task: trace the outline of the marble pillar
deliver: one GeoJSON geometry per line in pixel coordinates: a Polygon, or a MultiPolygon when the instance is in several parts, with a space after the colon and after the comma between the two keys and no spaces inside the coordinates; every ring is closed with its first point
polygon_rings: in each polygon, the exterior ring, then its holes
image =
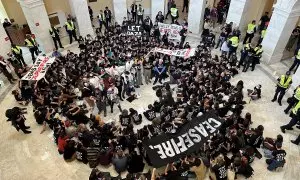
{"type": "Polygon", "coordinates": [[[299,66],[295,74],[293,74],[292,79],[293,79],[292,82],[293,80],[292,87],[295,88],[299,85],[300,85],[300,68],[299,66]]]}
{"type": "Polygon", "coordinates": [[[127,18],[127,1],[125,0],[113,0],[114,14],[113,14],[115,19],[115,23],[116,21],[118,24],[122,24],[124,16],[125,17],[127,18]]]}
{"type": "Polygon", "coordinates": [[[165,5],[165,1],[163,0],[151,0],[151,18],[154,23],[156,19],[156,15],[157,15],[160,10],[164,16],[165,5]]]}
{"type": "Polygon", "coordinates": [[[53,49],[53,41],[49,33],[49,30],[51,27],[47,12],[45,8],[44,1],[42,0],[17,0],[20,4],[32,34],[34,34],[39,45],[40,45],[39,49],[43,51],[45,53],[51,52],[53,49]]]}
{"type": "Polygon", "coordinates": [[[94,32],[90,18],[87,1],[85,0],[69,0],[69,2],[72,14],[76,19],[76,22],[78,26],[79,34],[84,37],[88,34],[89,34],[92,36],[94,36],[94,32]]]}
{"type": "Polygon", "coordinates": [[[240,27],[238,28],[242,31],[244,31],[244,29],[248,23],[249,22],[246,22],[247,17],[246,19],[247,12],[250,8],[251,2],[251,0],[231,0],[230,6],[228,12],[226,22],[227,23],[233,22],[234,23],[234,27],[240,27]]]}
{"type": "Polygon", "coordinates": [[[274,10],[264,39],[263,40],[262,44],[264,52],[263,55],[263,61],[269,64],[275,63],[281,61],[285,48],[290,36],[298,21],[300,13],[299,12],[286,9],[280,6],[274,6],[274,10]]]}
{"type": "Polygon", "coordinates": [[[0,56],[3,56],[5,58],[7,57],[7,53],[10,52],[11,44],[11,43],[7,35],[5,30],[1,24],[0,29],[0,39],[1,45],[0,52],[0,56]]]}
{"type": "Polygon", "coordinates": [[[190,0],[189,4],[188,15],[188,30],[194,34],[198,34],[202,31],[203,27],[203,22],[205,7],[206,0],[190,0]]]}

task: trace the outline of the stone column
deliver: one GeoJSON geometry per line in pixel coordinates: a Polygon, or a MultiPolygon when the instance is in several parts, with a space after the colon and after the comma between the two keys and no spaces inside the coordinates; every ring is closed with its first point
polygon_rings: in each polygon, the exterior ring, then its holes
{"type": "Polygon", "coordinates": [[[262,44],[264,52],[263,55],[263,61],[264,61],[268,64],[275,63],[281,61],[285,47],[288,41],[290,36],[298,21],[300,12],[293,12],[292,9],[289,9],[278,6],[277,7],[275,4],[273,13],[264,39],[263,40],[262,44]]]}
{"type": "Polygon", "coordinates": [[[292,87],[295,88],[296,88],[299,84],[300,86],[300,68],[299,66],[295,74],[293,74],[292,78],[293,78],[292,82],[293,80],[292,87]]]}
{"type": "MultiPolygon", "coordinates": [[[[188,15],[188,21],[189,25],[188,26],[188,30],[192,32],[194,34],[198,34],[202,31],[203,27],[203,22],[205,7],[206,0],[190,0],[189,4],[188,15]]],[[[180,11],[179,13],[182,11],[178,10],[180,11]]]]}
{"type": "Polygon", "coordinates": [[[157,13],[160,11],[162,12],[162,15],[164,15],[165,5],[165,1],[163,0],[151,0],[151,18],[154,24],[154,21],[155,23],[157,13]]]}
{"type": "Polygon", "coordinates": [[[1,45],[0,52],[0,56],[2,56],[6,58],[7,57],[7,53],[10,52],[11,44],[11,43],[7,35],[5,30],[1,24],[0,29],[0,39],[1,45]]]}
{"type": "Polygon", "coordinates": [[[229,10],[227,16],[226,23],[234,22],[234,27],[239,27],[240,30],[244,30],[245,26],[250,22],[246,22],[246,18],[247,12],[251,4],[251,0],[231,0],[229,10]]]}
{"type": "Polygon", "coordinates": [[[125,0],[113,0],[114,13],[113,15],[115,19],[115,22],[119,23],[117,24],[122,24],[124,16],[125,17],[127,18],[127,1],[125,0]]]}
{"type": "Polygon", "coordinates": [[[17,0],[20,4],[32,34],[34,34],[39,45],[40,45],[39,49],[46,53],[51,52],[53,49],[53,41],[49,33],[49,30],[51,27],[47,12],[45,8],[44,1],[42,0],[17,0]]]}
{"type": "Polygon", "coordinates": [[[92,36],[94,36],[94,32],[90,18],[87,1],[85,0],[69,0],[69,2],[73,16],[76,17],[76,22],[78,26],[79,34],[84,37],[88,34],[89,34],[92,36]]]}

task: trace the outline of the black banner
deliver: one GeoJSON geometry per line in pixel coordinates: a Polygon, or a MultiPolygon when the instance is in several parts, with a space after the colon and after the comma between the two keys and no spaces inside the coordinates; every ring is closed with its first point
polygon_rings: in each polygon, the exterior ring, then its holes
{"type": "Polygon", "coordinates": [[[162,134],[151,139],[145,142],[144,141],[144,146],[154,167],[160,167],[167,164],[174,162],[187,155],[199,150],[207,140],[209,140],[214,133],[216,133],[221,126],[224,121],[220,119],[215,115],[211,113],[206,113],[201,116],[194,119],[180,128],[176,134],[162,134]]]}
{"type": "Polygon", "coordinates": [[[142,36],[143,32],[143,28],[142,25],[128,25],[127,28],[127,35],[142,36]]]}

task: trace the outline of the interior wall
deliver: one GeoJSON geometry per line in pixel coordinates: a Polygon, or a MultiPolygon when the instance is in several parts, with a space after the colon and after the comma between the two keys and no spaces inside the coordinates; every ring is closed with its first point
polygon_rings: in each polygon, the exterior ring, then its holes
{"type": "Polygon", "coordinates": [[[46,9],[48,14],[55,13],[53,12],[61,11],[66,13],[66,15],[71,13],[70,5],[69,4],[67,0],[44,0],[45,6],[46,9]]]}
{"type": "Polygon", "coordinates": [[[8,16],[5,9],[1,0],[0,1],[0,22],[3,23],[5,18],[8,18],[8,16]]]}
{"type": "Polygon", "coordinates": [[[98,0],[95,2],[90,2],[88,3],[89,5],[92,9],[94,14],[94,18],[95,17],[100,13],[100,10],[103,10],[104,12],[105,7],[108,7],[112,12],[113,14],[113,0],[98,0]]]}
{"type": "Polygon", "coordinates": [[[6,11],[9,18],[10,19],[14,19],[15,23],[20,25],[27,24],[27,22],[24,15],[22,10],[17,0],[2,0],[3,5],[6,11]]]}
{"type": "Polygon", "coordinates": [[[144,14],[148,16],[149,15],[151,14],[151,0],[127,0],[127,8],[129,11],[130,13],[131,9],[130,8],[133,2],[135,1],[137,5],[141,4],[144,9],[144,14]]]}

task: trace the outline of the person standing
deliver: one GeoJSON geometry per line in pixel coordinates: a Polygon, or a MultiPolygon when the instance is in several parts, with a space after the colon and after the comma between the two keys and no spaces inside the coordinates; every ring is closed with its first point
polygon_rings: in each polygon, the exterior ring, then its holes
{"type": "Polygon", "coordinates": [[[229,47],[228,60],[232,54],[235,53],[236,53],[237,47],[238,49],[239,39],[238,37],[234,32],[231,38],[229,38],[229,47]]]}
{"type": "Polygon", "coordinates": [[[17,46],[14,44],[12,44],[11,47],[12,47],[11,50],[13,54],[19,62],[23,67],[26,67],[27,65],[24,60],[23,55],[22,49],[18,46],[17,46]]]}
{"type": "Polygon", "coordinates": [[[296,66],[295,72],[296,72],[299,66],[300,62],[300,49],[299,49],[295,52],[297,52],[295,55],[295,59],[293,64],[292,65],[289,69],[289,71],[292,71],[296,66]]]}
{"type": "Polygon", "coordinates": [[[169,15],[171,14],[171,9],[173,5],[174,4],[175,4],[174,0],[168,0],[167,7],[168,5],[168,11],[166,15],[166,21],[168,16],[169,15]]]}
{"type": "Polygon", "coordinates": [[[183,7],[182,11],[183,13],[186,8],[186,13],[188,13],[189,0],[184,0],[183,3],[183,7]]]}
{"type": "Polygon", "coordinates": [[[284,134],[285,132],[285,130],[293,130],[293,126],[297,124],[300,118],[300,102],[298,102],[294,108],[293,108],[290,116],[292,117],[292,118],[289,123],[285,125],[280,127],[281,130],[284,134]]]}
{"type": "Polygon", "coordinates": [[[266,34],[266,26],[262,31],[261,29],[260,36],[260,37],[258,41],[257,45],[260,45],[264,38],[266,34]]]}
{"type": "Polygon", "coordinates": [[[149,37],[150,37],[150,33],[153,26],[152,20],[151,20],[149,16],[148,15],[144,21],[144,29],[149,37]]]}
{"type": "Polygon", "coordinates": [[[111,10],[108,9],[108,7],[105,7],[104,13],[105,17],[105,23],[107,25],[105,25],[107,29],[109,25],[110,27],[112,16],[111,10]]]}
{"type": "Polygon", "coordinates": [[[104,25],[106,27],[105,21],[106,19],[104,14],[102,10],[100,10],[100,14],[98,16],[99,24],[99,28],[102,33],[102,26],[104,25]]]}
{"type": "Polygon", "coordinates": [[[182,30],[181,29],[180,33],[181,38],[180,47],[183,47],[183,45],[185,41],[187,34],[187,26],[184,26],[182,30]]]}
{"type": "Polygon", "coordinates": [[[256,31],[256,22],[254,19],[251,24],[250,22],[247,27],[247,32],[245,38],[243,42],[243,44],[246,44],[248,39],[248,43],[251,43],[252,39],[253,38],[256,31]]]}
{"type": "Polygon", "coordinates": [[[270,21],[270,19],[268,15],[268,12],[265,12],[265,13],[260,19],[259,31],[261,31],[266,28],[266,23],[270,21]]]}
{"type": "Polygon", "coordinates": [[[139,22],[143,23],[143,18],[144,10],[141,5],[140,3],[139,6],[137,10],[137,24],[139,24],[139,22]]]}
{"type": "Polygon", "coordinates": [[[26,119],[24,115],[23,114],[22,109],[18,107],[14,107],[14,108],[6,110],[6,112],[5,114],[8,119],[8,121],[11,121],[13,126],[15,127],[18,132],[20,129],[26,134],[28,134],[32,132],[27,130],[31,127],[25,125],[25,121],[26,119]]]}
{"type": "Polygon", "coordinates": [[[152,68],[152,64],[150,63],[149,58],[146,58],[144,62],[143,60],[143,69],[145,81],[145,82],[148,86],[148,83],[151,83],[152,76],[151,75],[152,68]]]}
{"type": "Polygon", "coordinates": [[[78,41],[76,33],[76,28],[74,22],[73,23],[72,19],[69,18],[65,24],[65,27],[67,32],[69,36],[70,42],[71,45],[73,41],[73,36],[77,42],[78,41]]]}
{"type": "Polygon", "coordinates": [[[252,70],[250,71],[254,71],[256,64],[260,64],[260,59],[262,56],[263,51],[262,46],[263,45],[258,45],[258,46],[254,48],[254,54],[252,64],[252,70]]]}
{"type": "Polygon", "coordinates": [[[177,7],[176,9],[176,4],[173,4],[171,9],[170,10],[172,21],[172,25],[179,16],[179,13],[177,7]]]}
{"type": "Polygon", "coordinates": [[[277,99],[277,95],[278,97],[278,102],[280,106],[282,106],[281,101],[283,97],[286,92],[286,91],[290,86],[292,83],[292,76],[290,76],[290,71],[287,71],[285,75],[281,75],[281,77],[276,80],[278,81],[277,86],[274,97],[272,100],[272,102],[275,102],[277,99]],[[279,97],[278,95],[279,93],[279,97]]]}
{"type": "Polygon", "coordinates": [[[9,62],[7,62],[1,55],[0,58],[0,68],[4,75],[9,81],[12,85],[16,79],[14,79],[14,77],[12,75],[12,70],[10,66],[9,67],[9,62]]]}
{"type": "Polygon", "coordinates": [[[131,6],[131,13],[133,21],[136,22],[137,18],[137,6],[135,2],[135,0],[131,6]]]}
{"type": "Polygon", "coordinates": [[[286,49],[286,50],[290,51],[291,49],[292,48],[299,37],[300,31],[300,26],[297,26],[292,32],[292,33],[287,44],[286,49]]]}
{"type": "Polygon", "coordinates": [[[94,26],[93,23],[93,11],[91,7],[89,5],[88,7],[90,18],[91,21],[93,26],[94,26]]]}
{"type": "Polygon", "coordinates": [[[251,43],[247,43],[247,45],[246,43],[241,51],[241,57],[239,62],[237,68],[240,68],[241,65],[243,65],[246,58],[250,49],[252,48],[251,45],[251,43]]]}
{"type": "Polygon", "coordinates": [[[292,97],[288,98],[288,104],[289,104],[287,108],[284,110],[285,114],[288,114],[289,110],[294,106],[300,101],[300,85],[298,85],[298,86],[294,91],[294,93],[292,97]]]}
{"type": "Polygon", "coordinates": [[[56,50],[58,50],[58,46],[57,43],[59,44],[60,48],[64,48],[62,45],[59,35],[59,30],[53,26],[52,26],[50,30],[49,31],[49,32],[52,37],[56,50]]]}
{"type": "Polygon", "coordinates": [[[153,84],[154,86],[157,82],[158,81],[161,85],[162,83],[162,79],[164,78],[166,71],[166,66],[164,64],[162,59],[159,59],[159,61],[154,68],[155,78],[155,80],[153,84]]]}
{"type": "Polygon", "coordinates": [[[158,22],[163,23],[164,19],[164,16],[163,16],[161,11],[160,10],[156,16],[156,22],[158,22]]]}
{"type": "Polygon", "coordinates": [[[35,39],[36,38],[34,38],[29,34],[27,34],[26,37],[25,41],[25,45],[28,47],[32,57],[33,63],[34,63],[36,58],[35,55],[37,56],[39,54],[38,49],[38,45],[35,39]]]}

